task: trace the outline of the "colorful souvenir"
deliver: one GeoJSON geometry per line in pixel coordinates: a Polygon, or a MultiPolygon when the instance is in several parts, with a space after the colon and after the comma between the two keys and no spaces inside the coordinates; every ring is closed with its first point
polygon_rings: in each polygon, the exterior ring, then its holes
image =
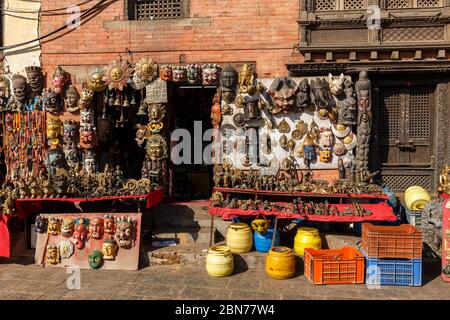
{"type": "Polygon", "coordinates": [[[188,65],[187,68],[187,75],[188,83],[192,85],[201,84],[202,82],[202,71],[200,66],[198,65],[188,65]]]}
{"type": "Polygon", "coordinates": [[[173,81],[176,83],[183,83],[187,82],[187,72],[186,67],[182,66],[173,66],[172,69],[173,77],[173,81]]]}
{"type": "Polygon", "coordinates": [[[37,66],[30,66],[25,68],[28,80],[28,82],[33,93],[36,96],[40,95],[43,89],[44,81],[44,76],[42,72],[42,68],[37,66]]]}
{"type": "Polygon", "coordinates": [[[149,126],[150,131],[154,132],[152,133],[158,133],[155,131],[160,131],[163,127],[163,119],[165,116],[166,111],[166,107],[165,104],[161,104],[151,103],[153,104],[148,104],[149,126]]]}
{"type": "Polygon", "coordinates": [[[346,137],[351,131],[351,128],[352,127],[341,124],[333,124],[331,128],[331,129],[333,133],[336,137],[341,139],[346,137]]]}
{"type": "Polygon", "coordinates": [[[95,250],[88,253],[88,262],[89,266],[93,269],[97,269],[101,267],[103,263],[103,253],[100,251],[95,250]]]}
{"type": "Polygon", "coordinates": [[[241,68],[239,72],[239,91],[240,95],[245,93],[250,95],[254,95],[256,91],[256,87],[254,85],[254,72],[251,66],[247,64],[244,64],[241,68]]]}
{"type": "Polygon", "coordinates": [[[115,260],[116,254],[117,256],[118,247],[117,243],[111,236],[110,238],[104,241],[102,245],[102,249],[103,257],[104,260],[115,260]]]}
{"type": "Polygon", "coordinates": [[[65,87],[65,86],[70,79],[69,75],[59,66],[58,66],[53,75],[52,83],[53,83],[55,93],[60,94],[62,93],[65,87]]]}
{"type": "Polygon", "coordinates": [[[114,235],[115,233],[115,220],[113,216],[111,215],[105,215],[104,218],[104,232],[110,235],[114,235]]]}
{"type": "Polygon", "coordinates": [[[286,77],[282,77],[280,78],[276,78],[272,83],[269,89],[269,94],[272,98],[275,104],[275,106],[269,110],[272,114],[276,114],[282,112],[286,113],[293,109],[296,105],[297,99],[296,95],[298,91],[298,86],[292,78],[286,77]]]}
{"type": "Polygon", "coordinates": [[[43,233],[47,231],[48,230],[48,226],[47,225],[48,221],[47,218],[45,218],[39,215],[37,215],[35,221],[34,228],[35,232],[39,233],[43,233]]]}
{"type": "Polygon", "coordinates": [[[68,239],[64,241],[61,241],[59,244],[59,249],[60,257],[63,259],[68,259],[73,255],[74,251],[74,244],[68,239]]]}
{"type": "Polygon", "coordinates": [[[323,148],[331,148],[333,145],[333,134],[330,128],[327,128],[323,127],[321,128],[320,129],[320,135],[319,146],[321,146],[323,148]]]}
{"type": "Polygon", "coordinates": [[[4,75],[0,75],[0,112],[3,111],[7,111],[3,108],[5,108],[9,101],[10,97],[10,83],[9,79],[5,76],[4,75]]]}
{"type": "Polygon", "coordinates": [[[307,133],[302,144],[302,150],[301,150],[305,165],[309,167],[310,163],[314,161],[316,158],[316,145],[311,135],[307,133]]]}
{"type": "Polygon", "coordinates": [[[103,238],[104,226],[104,220],[101,218],[100,218],[97,217],[90,220],[89,229],[89,238],[94,239],[99,239],[103,238]]]}
{"type": "Polygon", "coordinates": [[[55,175],[58,168],[63,168],[65,165],[65,159],[63,151],[56,142],[55,140],[52,140],[50,147],[46,152],[46,155],[44,161],[45,166],[47,171],[50,175],[55,175]]]}
{"type": "Polygon", "coordinates": [[[54,265],[60,263],[60,254],[58,246],[54,245],[47,245],[46,256],[46,263],[48,264],[52,264],[54,265]]]}
{"type": "Polygon", "coordinates": [[[104,70],[100,69],[96,69],[93,73],[89,74],[86,81],[88,88],[94,92],[101,92],[105,90],[107,86],[107,85],[103,78],[103,74],[104,70]]]}
{"type": "Polygon", "coordinates": [[[75,221],[71,218],[64,218],[62,222],[61,231],[61,235],[66,238],[70,238],[73,234],[75,226],[75,221]]]}
{"type": "Polygon", "coordinates": [[[136,221],[129,217],[120,217],[116,219],[116,231],[115,236],[118,242],[119,247],[127,249],[131,248],[135,244],[136,230],[136,221]]]}
{"type": "Polygon", "coordinates": [[[213,128],[219,128],[220,123],[221,119],[221,113],[220,96],[217,94],[216,94],[213,99],[213,105],[211,109],[211,115],[210,115],[213,128]]]}
{"type": "Polygon", "coordinates": [[[340,156],[344,155],[347,151],[347,150],[344,145],[344,144],[340,142],[336,142],[333,147],[333,152],[335,155],[340,156]]]}
{"type": "Polygon", "coordinates": [[[86,241],[88,237],[88,233],[87,226],[89,223],[89,219],[79,218],[77,218],[75,224],[75,230],[73,236],[75,240],[75,245],[78,250],[82,250],[83,249],[85,245],[85,241],[86,241]]]}
{"type": "Polygon", "coordinates": [[[173,80],[173,74],[171,66],[167,65],[161,65],[159,69],[160,71],[159,76],[160,74],[160,79],[165,81],[169,82],[173,80]]]}
{"type": "Polygon", "coordinates": [[[327,148],[320,148],[319,151],[319,161],[323,163],[330,163],[332,160],[332,153],[331,149],[327,148]]]}
{"type": "Polygon", "coordinates": [[[13,91],[14,99],[20,103],[25,103],[28,95],[28,87],[27,78],[21,75],[17,74],[14,74],[12,78],[13,91]]]}
{"type": "Polygon", "coordinates": [[[61,220],[57,218],[51,217],[49,219],[48,217],[48,222],[47,233],[54,236],[59,235],[61,231],[61,220]]]}
{"type": "Polygon", "coordinates": [[[89,149],[93,148],[97,145],[95,132],[92,130],[83,130],[83,128],[80,134],[80,148],[83,149],[89,149]]]}
{"type": "Polygon", "coordinates": [[[97,166],[94,152],[90,150],[86,150],[88,151],[84,154],[83,165],[83,171],[88,174],[92,174],[96,172],[97,170],[97,166]]]}
{"type": "Polygon", "coordinates": [[[219,65],[210,63],[211,64],[206,64],[202,66],[202,84],[205,86],[215,86],[219,84],[221,70],[219,65]]]}

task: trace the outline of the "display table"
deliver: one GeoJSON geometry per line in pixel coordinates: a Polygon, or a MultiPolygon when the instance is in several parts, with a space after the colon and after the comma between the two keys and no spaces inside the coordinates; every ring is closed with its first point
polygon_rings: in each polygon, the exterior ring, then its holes
{"type": "MultiPolygon", "coordinates": [[[[139,199],[146,199],[146,210],[162,202],[163,198],[163,190],[162,188],[151,191],[150,193],[141,195],[121,196],[111,196],[95,198],[50,198],[28,199],[16,199],[16,214],[14,215],[22,219],[33,214],[41,213],[45,204],[53,202],[59,202],[79,204],[80,203],[120,200],[136,200],[138,204],[138,212],[140,212],[140,204],[139,199]]],[[[0,257],[10,257],[10,236],[7,224],[8,219],[12,217],[0,214],[0,257]]]]}

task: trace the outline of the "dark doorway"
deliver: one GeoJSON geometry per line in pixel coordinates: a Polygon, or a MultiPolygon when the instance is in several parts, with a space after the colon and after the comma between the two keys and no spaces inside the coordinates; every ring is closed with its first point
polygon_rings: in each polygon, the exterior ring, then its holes
{"type": "MultiPolygon", "coordinates": [[[[179,128],[188,130],[190,132],[191,144],[191,164],[173,165],[173,176],[172,180],[173,190],[173,196],[176,201],[185,201],[207,199],[211,196],[211,192],[213,184],[213,165],[199,164],[194,164],[194,145],[199,143],[199,136],[195,141],[194,132],[194,122],[201,122],[202,128],[202,135],[208,129],[212,128],[210,115],[213,98],[216,92],[216,88],[192,87],[180,87],[175,88],[175,93],[173,101],[173,125],[173,129],[179,128]]],[[[202,152],[211,142],[209,141],[202,141],[202,152]]]]}

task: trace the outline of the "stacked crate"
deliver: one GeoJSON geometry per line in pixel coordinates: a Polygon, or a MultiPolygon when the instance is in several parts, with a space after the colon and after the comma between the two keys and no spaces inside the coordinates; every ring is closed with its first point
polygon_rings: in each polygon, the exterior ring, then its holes
{"type": "Polygon", "coordinates": [[[422,232],[413,226],[408,224],[404,224],[399,226],[376,226],[369,223],[364,223],[362,227],[362,246],[361,251],[366,259],[366,283],[373,285],[417,286],[421,286],[422,282],[422,232]]]}

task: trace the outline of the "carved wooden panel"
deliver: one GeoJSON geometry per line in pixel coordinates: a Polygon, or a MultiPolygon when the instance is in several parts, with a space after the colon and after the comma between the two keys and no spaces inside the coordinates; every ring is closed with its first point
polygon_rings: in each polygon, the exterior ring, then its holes
{"type": "Polygon", "coordinates": [[[381,163],[396,163],[400,162],[399,156],[400,156],[399,148],[396,146],[395,142],[400,139],[400,131],[399,127],[400,117],[400,92],[399,88],[393,87],[380,87],[379,104],[377,115],[378,132],[380,159],[381,163]]]}
{"type": "Polygon", "coordinates": [[[353,43],[357,42],[362,43],[368,43],[368,34],[367,29],[336,29],[330,30],[326,30],[312,30],[310,40],[311,38],[311,44],[330,44],[353,43]]]}
{"type": "Polygon", "coordinates": [[[329,11],[334,10],[337,8],[336,5],[336,0],[315,0],[315,5],[314,10],[317,11],[329,11]]]}
{"type": "Polygon", "coordinates": [[[445,40],[445,32],[444,27],[440,26],[434,27],[395,27],[383,29],[383,42],[400,42],[425,41],[436,41],[445,40]]]}
{"type": "Polygon", "coordinates": [[[420,174],[413,173],[409,175],[402,173],[400,174],[384,174],[381,179],[394,191],[403,191],[409,187],[416,185],[424,187],[425,189],[432,190],[432,177],[430,173],[420,174]]]}
{"type": "Polygon", "coordinates": [[[391,9],[403,8],[407,8],[411,6],[411,0],[387,0],[386,3],[386,8],[391,9]]]}
{"type": "Polygon", "coordinates": [[[438,7],[442,6],[441,0],[417,0],[417,7],[438,7]]]}
{"type": "Polygon", "coordinates": [[[352,10],[365,9],[367,5],[366,1],[358,0],[344,0],[343,7],[344,10],[352,10]]]}

